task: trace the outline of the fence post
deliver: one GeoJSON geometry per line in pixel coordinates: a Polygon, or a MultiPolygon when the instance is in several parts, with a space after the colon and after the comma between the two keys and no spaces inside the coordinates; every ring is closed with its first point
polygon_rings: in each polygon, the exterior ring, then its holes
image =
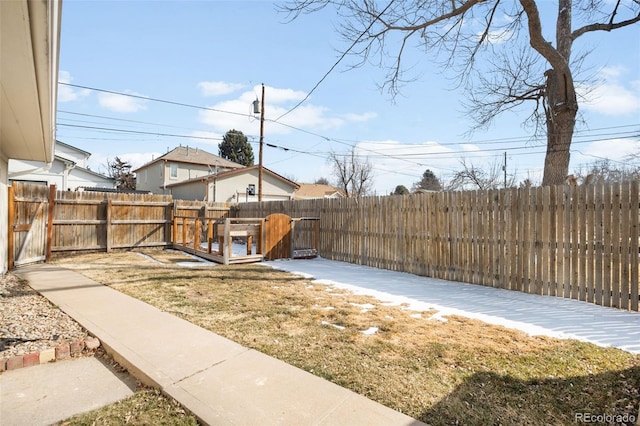
{"type": "Polygon", "coordinates": [[[198,251],[199,249],[200,229],[201,222],[199,217],[196,217],[194,223],[194,251],[198,251]]]}
{"type": "Polygon", "coordinates": [[[630,240],[631,246],[631,259],[634,259],[630,264],[630,278],[631,282],[630,299],[630,309],[634,311],[639,311],[639,292],[640,288],[638,255],[640,255],[640,193],[640,182],[636,180],[631,183],[631,192],[630,196],[631,212],[630,240]]]}
{"type": "Polygon", "coordinates": [[[108,198],[106,206],[106,221],[105,228],[106,248],[106,252],[109,253],[111,252],[111,222],[112,204],[112,200],[108,198]]]}
{"type": "Polygon", "coordinates": [[[8,270],[12,270],[14,267],[14,236],[15,214],[15,190],[13,186],[9,186],[8,189],[8,253],[8,270]]]}
{"type": "Polygon", "coordinates": [[[178,236],[178,222],[176,218],[177,208],[177,204],[174,200],[173,205],[171,212],[172,230],[171,241],[172,245],[176,244],[178,236]]]}
{"type": "Polygon", "coordinates": [[[207,251],[210,255],[212,252],[213,230],[213,225],[214,219],[209,218],[208,221],[207,243],[207,251]]]}
{"type": "Polygon", "coordinates": [[[55,200],[56,188],[55,184],[51,184],[49,188],[48,208],[47,225],[46,250],[45,255],[45,262],[50,262],[52,253],[53,220],[54,218],[55,200]]]}

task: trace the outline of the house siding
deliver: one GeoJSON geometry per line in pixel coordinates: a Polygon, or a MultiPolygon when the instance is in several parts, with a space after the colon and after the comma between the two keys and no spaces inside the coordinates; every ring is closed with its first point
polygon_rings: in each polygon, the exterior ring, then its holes
{"type": "Polygon", "coordinates": [[[80,187],[89,187],[114,188],[116,182],[112,179],[92,172],[76,165],[68,169],[66,163],[59,159],[55,159],[47,170],[45,163],[34,161],[10,160],[8,166],[10,170],[8,178],[14,181],[30,181],[36,183],[44,183],[48,185],[55,184],[57,189],[66,190],[76,190],[80,187]]]}
{"type": "Polygon", "coordinates": [[[88,164],[88,159],[91,155],[82,150],[77,149],[74,147],[66,144],[56,143],[55,150],[55,154],[61,157],[75,162],[78,166],[86,169],[88,164]]]}
{"type": "Polygon", "coordinates": [[[156,194],[163,193],[163,162],[157,162],[136,171],[136,190],[149,191],[156,194]]]}
{"type": "Polygon", "coordinates": [[[185,200],[192,200],[205,201],[206,183],[199,180],[197,181],[190,182],[171,188],[171,194],[174,199],[185,200]]]}
{"type": "MultiPolygon", "coordinates": [[[[164,194],[173,193],[173,190],[166,188],[166,186],[192,179],[206,176],[214,172],[209,166],[190,163],[182,163],[174,161],[166,161],[162,160],[145,167],[138,169],[136,173],[136,189],[141,190],[164,194]],[[177,165],[177,177],[171,178],[171,164],[177,165]]],[[[217,172],[223,172],[231,169],[220,167],[217,172]]]]}
{"type": "Polygon", "coordinates": [[[8,160],[0,149],[0,222],[3,226],[0,226],[0,275],[6,273],[8,266],[8,230],[6,225],[8,222],[8,192],[7,188],[8,176],[8,160]]]}
{"type": "MultiPolygon", "coordinates": [[[[208,192],[212,195],[209,201],[222,202],[258,202],[258,170],[254,169],[241,174],[225,177],[218,179],[212,178],[209,182],[208,192]],[[255,196],[247,196],[247,189],[250,184],[255,184],[255,196]]],[[[293,194],[293,188],[285,182],[267,173],[263,173],[263,201],[284,200],[288,200],[292,198],[293,194]]]]}

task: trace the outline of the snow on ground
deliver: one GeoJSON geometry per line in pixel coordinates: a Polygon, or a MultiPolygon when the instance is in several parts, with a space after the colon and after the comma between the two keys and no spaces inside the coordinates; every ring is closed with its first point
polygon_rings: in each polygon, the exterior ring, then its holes
{"type": "MultiPolygon", "coordinates": [[[[606,347],[614,347],[640,355],[640,313],[609,308],[575,300],[556,297],[535,295],[483,286],[442,280],[318,258],[305,260],[276,260],[262,263],[274,268],[298,274],[328,286],[328,292],[332,288],[345,289],[356,294],[373,296],[383,303],[397,305],[406,304],[408,309],[419,312],[437,310],[425,318],[433,320],[446,321],[446,316],[453,315],[476,319],[489,323],[523,331],[528,334],[585,341],[606,347]]],[[[192,255],[194,262],[180,262],[181,266],[187,267],[217,264],[192,255]]],[[[246,254],[246,246],[234,242],[232,250],[235,256],[246,254]]],[[[362,306],[364,311],[371,306],[362,306]]]]}
{"type": "Polygon", "coordinates": [[[349,290],[353,293],[372,296],[383,302],[408,305],[408,309],[417,311],[438,310],[430,319],[446,321],[446,315],[457,315],[523,331],[531,335],[543,335],[551,337],[573,339],[589,342],[606,347],[614,347],[640,355],[640,313],[609,308],[575,300],[556,297],[535,295],[483,286],[436,279],[329,260],[317,258],[308,260],[281,260],[263,263],[277,269],[294,273],[313,279],[318,283],[337,288],[349,290]]]}

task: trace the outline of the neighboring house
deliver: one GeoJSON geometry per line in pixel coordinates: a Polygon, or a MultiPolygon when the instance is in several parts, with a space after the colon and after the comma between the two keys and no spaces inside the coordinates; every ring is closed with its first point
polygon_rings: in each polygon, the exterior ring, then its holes
{"type": "MultiPolygon", "coordinates": [[[[258,201],[259,181],[259,166],[253,166],[240,168],[197,178],[186,181],[168,185],[167,186],[174,198],[186,200],[200,200],[212,202],[253,202],[258,201]]],[[[294,193],[300,185],[268,169],[263,168],[263,176],[262,201],[287,200],[293,199],[294,193]]]]}
{"type": "Polygon", "coordinates": [[[0,97],[0,225],[0,274],[6,273],[8,266],[8,202],[8,159],[16,159],[49,163],[53,161],[54,153],[60,30],[62,6],[62,2],[57,0],[39,1],[15,0],[13,1],[0,1],[0,14],[2,21],[0,28],[0,86],[2,93],[0,97]]]}
{"type": "Polygon", "coordinates": [[[243,168],[244,166],[225,159],[197,148],[180,146],[132,171],[136,174],[136,189],[159,194],[167,194],[171,192],[166,188],[174,184],[217,173],[243,168]]]}
{"type": "Polygon", "coordinates": [[[345,198],[344,191],[330,185],[320,184],[298,183],[299,188],[294,192],[294,200],[316,199],[323,198],[345,198]]]}
{"type": "Polygon", "coordinates": [[[46,163],[35,161],[20,160],[10,159],[8,167],[9,171],[8,176],[9,181],[25,181],[48,185],[55,184],[57,189],[73,191],[86,188],[103,188],[111,191],[115,186],[115,179],[92,171],[87,168],[90,153],[56,140],[53,161],[46,163]]]}

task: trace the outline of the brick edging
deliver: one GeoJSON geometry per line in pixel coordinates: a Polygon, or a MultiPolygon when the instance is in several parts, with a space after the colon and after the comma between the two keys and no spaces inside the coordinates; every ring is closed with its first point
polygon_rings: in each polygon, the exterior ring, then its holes
{"type": "Polygon", "coordinates": [[[56,361],[64,360],[82,354],[85,350],[88,352],[95,352],[100,346],[100,341],[94,337],[88,337],[85,339],[78,340],[71,342],[64,342],[54,348],[50,348],[42,351],[30,353],[22,355],[18,355],[8,358],[0,358],[0,372],[38,365],[56,361]]]}

